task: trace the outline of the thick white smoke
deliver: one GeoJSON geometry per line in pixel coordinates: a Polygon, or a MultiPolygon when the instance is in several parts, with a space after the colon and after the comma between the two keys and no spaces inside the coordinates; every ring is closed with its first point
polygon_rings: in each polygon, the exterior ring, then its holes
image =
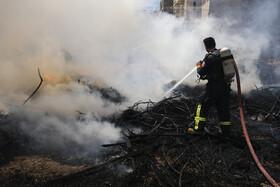
{"type": "MultiPolygon", "coordinates": [[[[113,114],[123,109],[127,106],[139,100],[157,100],[161,98],[166,90],[163,90],[163,85],[173,80],[179,80],[194,68],[196,62],[204,57],[205,52],[202,41],[205,37],[212,36],[216,39],[218,48],[226,46],[232,49],[237,62],[241,69],[242,86],[243,90],[249,90],[260,83],[255,62],[260,56],[262,51],[267,49],[272,39],[270,33],[271,22],[277,19],[278,8],[279,4],[276,0],[252,6],[248,17],[252,20],[232,20],[211,17],[204,19],[197,19],[187,20],[163,13],[152,13],[145,11],[146,1],[136,0],[109,0],[105,1],[97,0],[62,0],[58,1],[52,0],[44,1],[28,0],[22,1],[11,0],[0,2],[0,64],[0,110],[4,112],[19,113],[18,108],[37,86],[40,80],[36,71],[39,67],[44,80],[43,84],[36,96],[24,106],[28,112],[23,113],[30,123],[21,125],[24,130],[32,135],[37,136],[32,128],[36,128],[42,134],[46,133],[43,140],[47,140],[46,136],[56,136],[60,142],[74,141],[86,145],[97,145],[91,142],[113,141],[119,137],[119,129],[113,128],[113,124],[100,122],[99,118],[113,114]],[[98,87],[112,87],[128,98],[128,102],[121,105],[105,102],[97,93],[93,94],[89,93],[89,89],[72,79],[77,76],[86,76],[98,87]],[[93,113],[98,118],[84,124],[72,119],[77,110],[87,113],[93,113]],[[238,29],[234,28],[240,21],[248,24],[238,29]],[[66,126],[65,118],[70,118],[69,129],[65,131],[66,126]],[[51,126],[53,131],[46,131],[42,130],[51,126]],[[100,133],[98,137],[87,134],[100,133]],[[266,28],[258,29],[265,23],[266,28]],[[111,136],[106,136],[108,128],[111,136]],[[271,15],[271,9],[277,13],[271,15]],[[36,113],[37,118],[31,117],[36,113]],[[57,137],[65,137],[61,139],[57,137]]],[[[195,84],[196,75],[194,75],[186,81],[190,84],[195,84]]]]}
{"type": "Polygon", "coordinates": [[[53,150],[60,151],[66,153],[78,153],[79,155],[83,155],[95,153],[99,152],[102,146],[100,145],[119,140],[120,136],[120,129],[113,126],[108,122],[102,122],[97,119],[89,114],[85,115],[82,120],[77,120],[73,117],[69,117],[65,118],[61,117],[51,114],[46,114],[32,110],[21,107],[15,112],[17,123],[17,128],[21,129],[24,133],[31,136],[36,141],[37,145],[32,144],[33,146],[38,147],[38,145],[42,145],[47,148],[53,150]]]}

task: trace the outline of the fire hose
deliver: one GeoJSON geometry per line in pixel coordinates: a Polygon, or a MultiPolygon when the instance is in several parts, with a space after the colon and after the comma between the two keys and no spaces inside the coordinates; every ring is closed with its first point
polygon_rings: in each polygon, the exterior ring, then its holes
{"type": "Polygon", "coordinates": [[[237,84],[238,94],[239,108],[240,112],[240,116],[243,130],[246,141],[252,156],[255,162],[261,171],[271,184],[276,187],[280,187],[279,186],[276,182],[267,172],[261,164],[254,150],[249,137],[246,126],[244,118],[243,108],[242,103],[241,92],[240,79],[237,66],[235,60],[233,59],[234,68],[236,73],[237,84]]]}

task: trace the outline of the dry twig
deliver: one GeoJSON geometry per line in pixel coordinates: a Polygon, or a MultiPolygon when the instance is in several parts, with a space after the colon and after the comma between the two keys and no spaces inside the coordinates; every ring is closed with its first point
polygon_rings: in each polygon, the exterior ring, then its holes
{"type": "Polygon", "coordinates": [[[31,99],[32,96],[37,92],[41,85],[43,81],[43,79],[40,73],[40,69],[38,67],[38,74],[40,78],[40,82],[38,86],[30,96],[24,101],[23,105],[30,99],[31,99]]]}

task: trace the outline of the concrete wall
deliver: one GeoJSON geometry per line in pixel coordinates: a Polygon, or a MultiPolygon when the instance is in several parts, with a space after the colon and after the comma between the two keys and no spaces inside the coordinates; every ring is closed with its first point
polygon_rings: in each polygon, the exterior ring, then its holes
{"type": "Polygon", "coordinates": [[[202,13],[202,8],[203,2],[206,0],[185,0],[185,4],[184,8],[185,12],[184,16],[188,18],[197,17],[201,17],[202,13]]]}
{"type": "Polygon", "coordinates": [[[203,0],[186,0],[187,7],[188,6],[195,7],[202,6],[203,0]]]}
{"type": "Polygon", "coordinates": [[[174,15],[178,17],[183,17],[181,16],[188,17],[201,17],[202,13],[202,5],[206,2],[210,0],[174,0],[173,7],[174,15]]]}
{"type": "Polygon", "coordinates": [[[202,12],[201,17],[208,17],[210,8],[210,1],[205,2],[202,6],[202,12]]]}
{"type": "Polygon", "coordinates": [[[183,0],[175,0],[172,2],[174,2],[173,6],[174,14],[176,17],[180,17],[184,16],[185,13],[184,8],[185,1],[183,0]]]}

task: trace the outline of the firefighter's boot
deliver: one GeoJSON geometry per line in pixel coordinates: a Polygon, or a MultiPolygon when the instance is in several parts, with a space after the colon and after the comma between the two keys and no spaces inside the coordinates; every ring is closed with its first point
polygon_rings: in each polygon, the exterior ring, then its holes
{"type": "Polygon", "coordinates": [[[189,134],[198,135],[203,135],[204,133],[205,122],[204,121],[200,121],[199,124],[195,122],[195,125],[193,125],[188,128],[188,132],[189,134]]]}
{"type": "Polygon", "coordinates": [[[222,135],[226,137],[229,137],[231,135],[230,131],[231,127],[231,123],[229,122],[220,122],[221,132],[222,135]]]}

